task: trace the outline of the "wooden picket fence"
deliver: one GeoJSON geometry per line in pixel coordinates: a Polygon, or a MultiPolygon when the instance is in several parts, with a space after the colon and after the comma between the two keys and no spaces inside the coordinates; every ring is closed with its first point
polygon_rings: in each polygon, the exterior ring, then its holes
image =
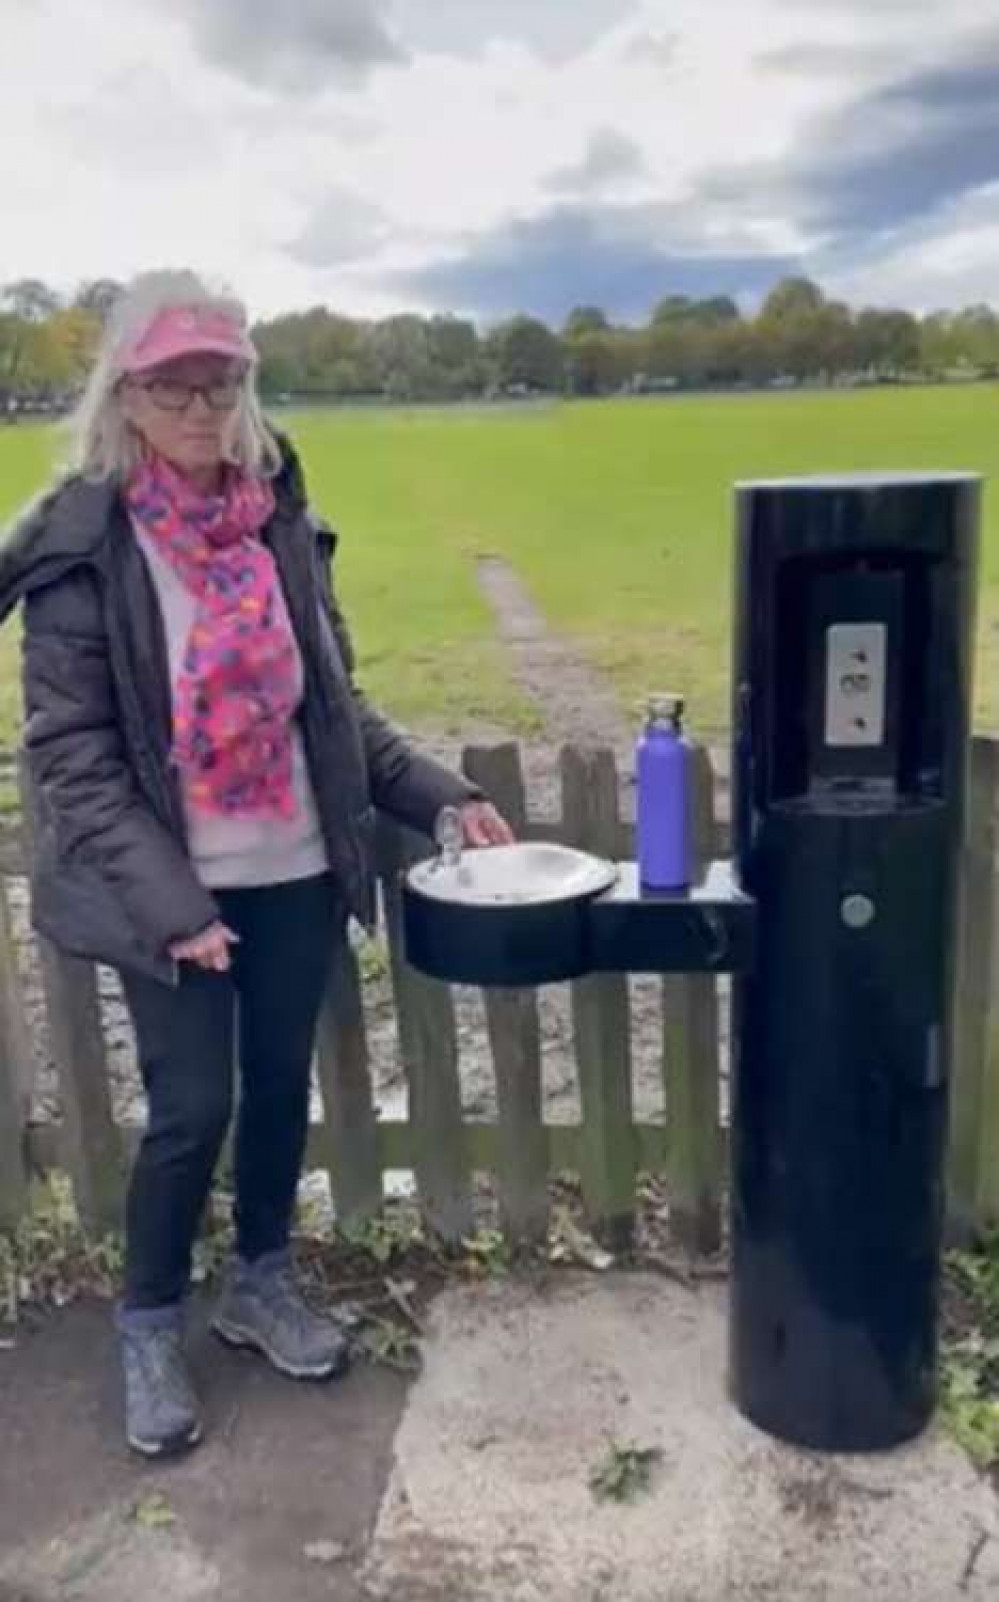
{"type": "MultiPolygon", "coordinates": [[[[538,994],[529,990],[485,991],[484,1011],[496,1083],[497,1117],[493,1123],[463,1119],[455,1006],[451,989],[409,968],[402,950],[399,881],[404,864],[427,851],[426,841],[385,826],[379,844],[383,908],[401,1059],[408,1083],[408,1119],[384,1121],[377,1112],[369,1060],[359,965],[353,949],[342,943],[333,950],[316,1056],[324,1118],[310,1130],[310,1162],[327,1167],[338,1218],[355,1224],[379,1212],[386,1170],[411,1170],[427,1225],[448,1241],[472,1229],[475,1176],[492,1175],[507,1238],[522,1244],[545,1236],[551,1176],[577,1172],[590,1224],[608,1244],[623,1245],[632,1233],[638,1175],[649,1171],[665,1177],[675,1239],[690,1252],[712,1251],[720,1243],[726,1143],[720,1114],[721,1052],[717,983],[711,976],[666,976],[661,980],[665,1123],[639,1123],[633,1115],[629,993],[625,976],[595,974],[570,987],[581,1118],[574,1126],[544,1122],[538,994]]],[[[33,1055],[13,945],[8,897],[0,894],[0,1229],[13,1226],[29,1209],[31,1175],[57,1166],[69,1172],[81,1218],[95,1232],[119,1227],[127,1161],[142,1131],[114,1123],[95,967],[40,943],[40,971],[62,1109],[58,1123],[30,1124],[33,1055]]],[[[974,746],[971,810],[964,875],[949,1194],[952,1224],[963,1233],[999,1218],[999,743],[979,739],[974,746]]],[[[621,815],[619,775],[611,752],[567,746],[560,757],[562,813],[558,823],[537,821],[529,813],[518,747],[467,748],[464,767],[496,800],[524,838],[555,839],[620,858],[633,854],[633,829],[621,815]]],[[[706,854],[727,850],[727,799],[705,753],[697,753],[695,794],[698,846],[706,854]]]]}

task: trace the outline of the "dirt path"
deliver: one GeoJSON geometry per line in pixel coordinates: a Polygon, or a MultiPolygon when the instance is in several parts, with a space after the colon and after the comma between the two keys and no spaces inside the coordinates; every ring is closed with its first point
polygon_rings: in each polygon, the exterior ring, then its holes
{"type": "Polygon", "coordinates": [[[548,740],[555,745],[575,741],[623,750],[629,748],[634,735],[613,690],[589,664],[575,652],[570,642],[553,630],[512,568],[499,557],[485,557],[478,564],[479,583],[494,612],[499,634],[510,649],[516,680],[543,713],[548,740]]]}
{"type": "MultiPolygon", "coordinates": [[[[552,627],[513,568],[502,557],[481,557],[477,569],[480,586],[493,611],[499,636],[509,650],[515,680],[541,713],[544,725],[542,741],[523,748],[531,802],[544,815],[558,811],[555,777],[558,747],[571,742],[609,748],[615,752],[622,783],[622,813],[632,815],[632,780],[637,718],[630,715],[605,677],[577,651],[572,642],[552,627]]],[[[718,783],[722,816],[727,816],[730,755],[725,745],[711,746],[711,756],[718,783]]]]}

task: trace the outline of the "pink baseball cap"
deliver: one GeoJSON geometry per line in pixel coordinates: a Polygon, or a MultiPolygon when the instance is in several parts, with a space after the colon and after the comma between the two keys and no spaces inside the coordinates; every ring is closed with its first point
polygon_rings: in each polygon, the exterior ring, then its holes
{"type": "Polygon", "coordinates": [[[125,344],[118,354],[118,365],[123,373],[132,374],[146,371],[185,355],[214,353],[252,366],[257,360],[257,352],[241,319],[224,309],[188,307],[169,307],[158,312],[137,337],[125,344]]]}

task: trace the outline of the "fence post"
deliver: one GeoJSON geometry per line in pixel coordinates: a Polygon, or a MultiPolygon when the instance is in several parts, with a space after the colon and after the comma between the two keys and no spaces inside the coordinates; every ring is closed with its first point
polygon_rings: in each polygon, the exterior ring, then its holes
{"type": "Polygon", "coordinates": [[[456,1242],[473,1228],[473,1212],[462,1120],[455,1013],[450,988],[415,971],[404,958],[399,878],[405,864],[426,852],[426,842],[386,824],[379,829],[379,847],[385,914],[400,1052],[409,1085],[409,1120],[413,1139],[414,1165],[423,1213],[430,1227],[445,1241],[456,1242]]]}
{"type": "Polygon", "coordinates": [[[360,977],[357,959],[344,930],[334,938],[317,1037],[318,1074],[324,1111],[324,1126],[331,1187],[338,1223],[349,1225],[372,1217],[379,1211],[382,1201],[382,1181],[378,1147],[377,1120],[373,1097],[360,977]]]}
{"type": "Polygon", "coordinates": [[[968,815],[959,886],[959,908],[948,1175],[948,1229],[958,1241],[999,1220],[999,742],[981,737],[972,742],[968,815]]]}
{"type": "Polygon", "coordinates": [[[13,1228],[28,1206],[28,1168],[26,1130],[29,1116],[33,1062],[17,971],[9,907],[4,883],[0,880],[0,1231],[13,1228]]]}
{"type": "MultiPolygon", "coordinates": [[[[77,1210],[83,1227],[97,1234],[120,1228],[123,1192],[123,1156],[111,1105],[105,1040],[100,1015],[95,965],[66,954],[41,936],[38,945],[43,994],[53,1056],[59,1080],[62,1121],[60,1146],[63,1161],[72,1178],[77,1210]]],[[[34,796],[28,763],[23,759],[20,768],[23,832],[29,857],[34,828],[34,796]]]]}
{"type": "Polygon", "coordinates": [[[0,879],[0,1029],[3,1033],[6,1052],[10,1059],[13,1082],[22,1114],[22,1121],[26,1123],[30,1114],[35,1075],[35,1057],[25,1010],[9,901],[4,881],[0,879]]]}
{"type": "MultiPolygon", "coordinates": [[[[501,1211],[505,1230],[513,1241],[533,1242],[544,1238],[547,1230],[547,1143],[543,1120],[540,1025],[537,994],[529,989],[489,989],[484,992],[484,1005],[496,1079],[498,1114],[498,1171],[501,1211]]],[[[504,814],[519,837],[523,835],[527,819],[526,797],[519,747],[512,742],[491,748],[468,747],[464,754],[464,770],[504,814]]]]}
{"type": "MultiPolygon", "coordinates": [[[[692,1253],[717,1252],[721,1239],[721,1199],[722,1179],[719,1092],[719,1011],[716,979],[711,975],[667,975],[663,982],[664,1070],[671,1231],[680,1245],[692,1253]]],[[[698,746],[691,751],[692,835],[701,860],[711,854],[714,842],[714,775],[708,751],[698,746]]]]}
{"type": "Polygon", "coordinates": [[[0,1233],[14,1228],[26,1210],[28,1198],[27,1167],[25,1157],[24,1127],[11,1065],[5,1043],[0,1040],[0,1233]]]}
{"type": "Polygon", "coordinates": [[[26,1157],[25,1121],[18,1079],[9,1049],[7,1031],[0,1029],[0,1233],[14,1228],[26,1210],[28,1198],[28,1181],[26,1157]]]}
{"type": "MultiPolygon", "coordinates": [[[[633,1127],[629,995],[626,977],[594,973],[575,982],[572,987],[572,1019],[583,1119],[580,1140],[583,1195],[592,1226],[613,1250],[626,1249],[632,1237],[635,1205],[636,1144],[633,1127]]],[[[562,804],[566,843],[607,856],[614,856],[619,836],[618,776],[612,751],[588,750],[569,745],[561,753],[562,804]]]]}
{"type": "Polygon", "coordinates": [[[53,1053],[58,1072],[62,1118],[62,1154],[73,1181],[77,1211],[86,1229],[98,1234],[120,1228],[123,1187],[123,1160],[110,1100],[105,1041],[100,1017],[95,967],[90,963],[64,954],[43,938],[39,942],[43,991],[53,1053]]]}

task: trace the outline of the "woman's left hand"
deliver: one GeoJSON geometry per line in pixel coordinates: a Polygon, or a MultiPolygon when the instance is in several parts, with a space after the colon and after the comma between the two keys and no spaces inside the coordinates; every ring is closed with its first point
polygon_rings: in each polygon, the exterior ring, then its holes
{"type": "Polygon", "coordinates": [[[508,823],[492,804],[484,801],[473,801],[465,804],[459,810],[462,823],[464,843],[472,848],[513,844],[514,834],[508,823]]]}

